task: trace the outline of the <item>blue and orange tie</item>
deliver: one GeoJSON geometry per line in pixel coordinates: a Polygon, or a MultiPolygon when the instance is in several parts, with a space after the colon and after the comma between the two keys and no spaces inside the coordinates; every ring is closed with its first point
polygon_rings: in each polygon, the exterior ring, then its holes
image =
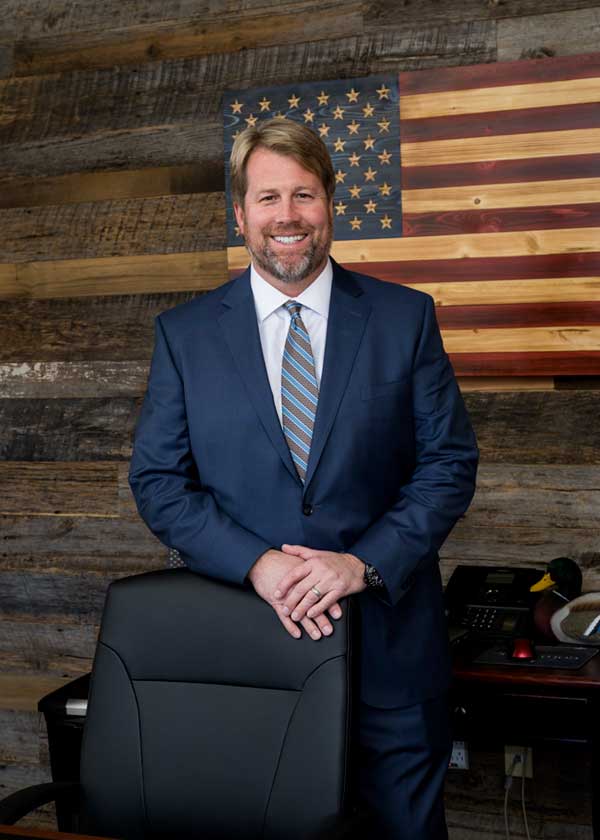
{"type": "Polygon", "coordinates": [[[304,484],[307,469],[319,393],[312,350],[308,333],[300,315],[302,305],[294,301],[287,301],[284,306],[292,317],[284,349],[282,364],[282,427],[299,477],[304,484]]]}

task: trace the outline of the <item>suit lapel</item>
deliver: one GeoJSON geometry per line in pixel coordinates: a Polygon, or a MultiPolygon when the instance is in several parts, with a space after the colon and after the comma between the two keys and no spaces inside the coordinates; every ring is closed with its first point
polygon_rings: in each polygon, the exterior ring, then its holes
{"type": "Polygon", "coordinates": [[[361,289],[349,273],[332,260],[333,266],[333,284],[329,311],[323,372],[321,380],[318,405],[305,484],[307,488],[316,470],[325,446],[347,385],[364,332],[371,308],[361,289]]]}
{"type": "Polygon", "coordinates": [[[224,311],[219,319],[219,323],[249,397],[269,438],[291,475],[300,483],[276,411],[263,357],[259,334],[255,307],[250,284],[250,272],[248,268],[232,285],[222,301],[224,311]]]}

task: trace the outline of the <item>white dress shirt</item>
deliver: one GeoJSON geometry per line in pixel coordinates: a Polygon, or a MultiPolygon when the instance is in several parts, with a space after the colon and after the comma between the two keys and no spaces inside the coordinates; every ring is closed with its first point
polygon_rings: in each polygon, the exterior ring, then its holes
{"type": "Polygon", "coordinates": [[[291,317],[283,305],[289,300],[295,300],[303,306],[300,315],[310,337],[317,381],[320,387],[323,368],[328,316],[333,276],[331,261],[328,259],[325,267],[319,276],[300,295],[293,297],[282,293],[264,280],[252,263],[250,281],[254,300],[263,355],[275,406],[281,424],[282,420],[281,395],[281,376],[283,352],[289,329],[291,317]]]}

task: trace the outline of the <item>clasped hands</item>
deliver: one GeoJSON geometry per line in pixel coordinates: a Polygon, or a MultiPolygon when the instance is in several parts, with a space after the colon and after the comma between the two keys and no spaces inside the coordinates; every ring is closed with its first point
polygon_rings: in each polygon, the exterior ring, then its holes
{"type": "Polygon", "coordinates": [[[333,632],[333,627],[327,614],[337,620],[343,614],[338,600],[347,595],[359,592],[366,588],[363,578],[365,564],[352,554],[313,549],[304,546],[283,544],[281,551],[270,549],[259,558],[249,572],[248,577],[257,593],[272,606],[284,627],[295,638],[299,638],[301,634],[299,623],[313,640],[317,640],[333,632]],[[313,587],[321,594],[316,594],[313,587]]]}

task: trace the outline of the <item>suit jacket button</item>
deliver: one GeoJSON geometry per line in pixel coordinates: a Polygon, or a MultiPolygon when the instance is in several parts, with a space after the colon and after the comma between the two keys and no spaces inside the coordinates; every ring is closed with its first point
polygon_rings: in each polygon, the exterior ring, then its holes
{"type": "Polygon", "coordinates": [[[310,516],[313,512],[313,506],[309,504],[304,504],[302,510],[303,514],[306,516],[310,516]]]}

